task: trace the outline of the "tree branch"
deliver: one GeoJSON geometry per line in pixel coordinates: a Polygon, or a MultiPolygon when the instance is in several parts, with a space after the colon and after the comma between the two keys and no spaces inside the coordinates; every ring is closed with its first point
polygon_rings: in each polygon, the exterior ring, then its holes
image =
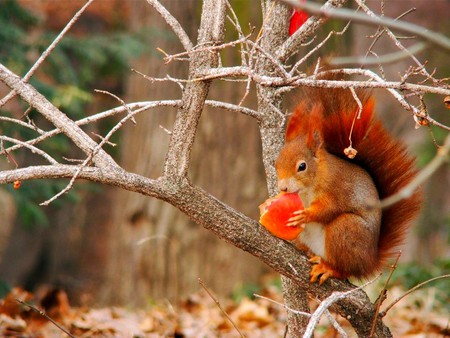
{"type": "MultiPolygon", "coordinates": [[[[274,164],[275,160],[283,144],[284,126],[284,115],[279,113],[281,109],[282,101],[282,94],[278,93],[276,87],[264,86],[257,84],[258,111],[264,116],[259,125],[262,143],[263,161],[267,179],[267,184],[270,197],[277,193],[276,175],[274,164]]],[[[275,66],[274,63],[276,53],[285,40],[287,36],[289,18],[291,14],[291,9],[277,1],[267,1],[267,12],[263,13],[264,19],[261,37],[259,41],[262,50],[266,50],[264,55],[270,54],[272,57],[261,57],[255,60],[255,66],[256,70],[251,73],[262,74],[265,76],[273,76],[279,73],[280,65],[275,66]]],[[[288,275],[283,272],[281,277],[284,301],[288,307],[295,309],[302,312],[309,312],[309,308],[307,298],[306,288],[301,287],[288,275]]],[[[294,338],[301,337],[307,322],[305,317],[293,312],[287,312],[287,325],[289,337],[294,338]]],[[[297,273],[298,270],[289,265],[291,272],[297,273]]],[[[248,74],[250,80],[253,74],[248,74]]]]}
{"type": "MultiPolygon", "coordinates": [[[[219,237],[239,248],[257,257],[278,272],[292,280],[309,293],[320,300],[328,298],[334,290],[339,290],[343,292],[353,290],[354,286],[347,282],[335,279],[329,279],[324,285],[309,282],[309,274],[310,264],[305,256],[291,244],[273,236],[258,223],[218,200],[200,188],[192,185],[187,179],[181,179],[175,182],[161,178],[155,180],[119,169],[88,167],[83,167],[78,177],[136,192],[163,200],[173,205],[187,215],[195,222],[214,233],[219,237]]],[[[340,299],[331,309],[336,310],[343,317],[348,319],[358,331],[359,336],[367,336],[371,328],[360,323],[371,323],[374,313],[374,308],[367,296],[362,290],[352,291],[352,297],[340,299]]],[[[23,181],[29,179],[60,178],[71,178],[79,170],[80,166],[74,165],[51,165],[49,166],[40,166],[0,172],[0,183],[11,183],[18,179],[23,181]]],[[[387,330],[379,319],[377,328],[383,332],[387,330]]]]}
{"type": "MultiPolygon", "coordinates": [[[[23,81],[16,75],[7,69],[4,65],[0,64],[0,79],[8,86],[17,92],[26,102],[32,106],[59,129],[77,145],[85,154],[89,155],[95,148],[97,144],[72,120],[59,110],[51,103],[31,85],[23,81]]],[[[118,166],[109,154],[100,149],[93,159],[94,163],[99,166],[118,166]]]]}
{"type": "Polygon", "coordinates": [[[327,18],[333,18],[347,20],[373,26],[381,26],[388,27],[401,32],[412,34],[445,50],[450,50],[450,39],[442,34],[425,29],[421,26],[407,22],[386,17],[372,16],[356,12],[354,10],[342,8],[327,8],[311,2],[303,2],[296,0],[282,0],[295,8],[304,10],[312,14],[327,18]]]}
{"type": "MultiPolygon", "coordinates": [[[[164,176],[167,178],[187,177],[189,165],[190,153],[197,130],[198,121],[200,117],[207,95],[209,91],[210,81],[201,81],[189,82],[183,92],[181,107],[178,111],[173,131],[171,137],[164,167],[164,176]]],[[[203,6],[198,41],[199,46],[210,45],[216,45],[221,44],[224,36],[225,11],[226,9],[225,0],[213,1],[215,0],[205,0],[203,6]]],[[[202,53],[191,59],[189,70],[189,78],[192,79],[196,78],[199,71],[204,71],[212,67],[216,67],[218,63],[218,57],[217,53],[202,53]]]]}
{"type": "MultiPolygon", "coordinates": [[[[75,123],[79,126],[90,124],[105,118],[114,116],[131,110],[133,117],[147,110],[158,107],[180,107],[182,100],[161,100],[159,101],[146,101],[131,103],[118,107],[75,121],[75,123]]],[[[0,155],[3,155],[7,152],[11,152],[26,146],[27,145],[34,145],[45,140],[61,133],[61,129],[55,129],[45,132],[30,125],[22,121],[1,116],[0,119],[6,121],[19,124],[38,132],[42,135],[33,139],[19,143],[2,150],[0,148],[0,155]]],[[[236,113],[240,113],[254,118],[257,120],[261,120],[261,114],[254,110],[230,103],[212,100],[206,100],[205,104],[211,107],[216,108],[225,109],[236,113]]]]}
{"type": "Polygon", "coordinates": [[[330,65],[343,67],[341,66],[357,65],[370,66],[382,64],[387,64],[397,62],[419,53],[427,48],[427,43],[420,42],[410,47],[409,47],[407,51],[401,50],[396,52],[385,54],[380,56],[350,57],[335,57],[330,60],[330,65]]]}
{"type": "Polygon", "coordinates": [[[154,8],[158,11],[158,12],[171,28],[176,35],[186,51],[190,51],[193,47],[192,43],[185,31],[177,20],[159,1],[155,0],[145,0],[154,8]]]}
{"type": "Polygon", "coordinates": [[[364,75],[374,79],[380,79],[380,81],[369,81],[319,80],[314,76],[307,77],[303,76],[294,76],[287,79],[282,77],[262,75],[254,72],[252,69],[242,66],[237,66],[233,67],[228,67],[214,68],[200,73],[196,81],[204,80],[245,77],[249,77],[255,82],[264,86],[285,87],[299,87],[303,86],[310,87],[335,88],[372,88],[404,90],[419,93],[432,93],[445,96],[450,94],[450,88],[445,88],[441,87],[394,81],[387,81],[383,80],[374,73],[369,70],[361,69],[338,69],[334,72],[340,72],[344,74],[355,75],[364,75]]]}
{"type": "MultiPolygon", "coordinates": [[[[296,53],[301,46],[301,45],[305,43],[307,39],[317,31],[328,18],[321,16],[315,16],[309,18],[298,30],[281,45],[279,50],[276,53],[277,57],[283,62],[296,53]]],[[[321,8],[324,10],[343,6],[347,0],[328,0],[321,8]]],[[[295,8],[300,1],[290,0],[281,0],[285,3],[295,8]]]]}
{"type": "Polygon", "coordinates": [[[443,146],[439,148],[437,153],[435,157],[428,163],[426,167],[419,171],[416,177],[399,191],[396,193],[380,201],[379,207],[386,208],[393,205],[401,200],[405,199],[413,195],[419,186],[432,176],[435,171],[442,165],[449,160],[450,144],[450,133],[446,138],[443,146]]]}
{"type": "MultiPolygon", "coordinates": [[[[73,17],[67,24],[54,40],[41,55],[38,59],[25,75],[22,80],[25,82],[27,82],[38,68],[50,54],[56,46],[62,39],[67,32],[79,18],[86,9],[94,0],[89,0],[73,17]]],[[[1,100],[0,101],[0,108],[16,95],[16,91],[12,91],[1,100]]]]}

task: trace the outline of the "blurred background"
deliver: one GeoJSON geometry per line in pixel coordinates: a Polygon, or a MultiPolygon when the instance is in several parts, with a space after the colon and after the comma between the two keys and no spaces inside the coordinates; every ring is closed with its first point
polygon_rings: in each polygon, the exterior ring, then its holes
{"type": "MultiPolygon", "coordinates": [[[[199,289],[197,278],[202,278],[215,293],[227,295],[256,287],[271,270],[255,258],[220,240],[164,202],[111,187],[78,180],[72,191],[47,207],[37,205],[65,187],[67,181],[42,180],[22,182],[21,189],[15,190],[10,186],[0,186],[0,298],[13,286],[21,286],[31,291],[52,287],[64,289],[73,303],[80,305],[119,305],[142,306],[163,299],[175,301],[199,289]]],[[[172,83],[151,83],[129,69],[133,68],[150,76],[183,78],[187,76],[187,62],[175,62],[165,65],[159,48],[169,54],[182,53],[182,47],[160,16],[144,1],[98,0],[90,6],[29,82],[71,118],[78,119],[118,106],[118,102],[106,95],[94,93],[94,89],[110,91],[128,102],[181,98],[179,85],[172,83]]],[[[267,196],[257,122],[250,118],[225,111],[205,108],[192,156],[190,177],[192,181],[223,201],[254,219],[258,219],[258,206],[267,196]]],[[[31,0],[0,0],[0,61],[17,74],[23,76],[85,1],[31,0]]],[[[440,168],[424,186],[426,198],[422,215],[413,227],[402,257],[403,267],[398,269],[397,276],[412,284],[450,271],[450,171],[448,165],[440,168]]],[[[111,140],[118,146],[106,148],[126,170],[156,178],[161,172],[169,137],[161,127],[171,130],[176,109],[158,108],[140,114],[136,125],[128,124],[111,140]]],[[[383,91],[375,89],[376,109],[389,130],[407,142],[421,168],[437,154],[433,136],[439,144],[446,135],[442,130],[432,127],[432,136],[427,128],[416,129],[409,113],[383,91]]],[[[418,8],[402,19],[448,35],[450,31],[450,2],[446,0],[414,1],[385,2],[385,15],[395,18],[413,7],[418,8]]],[[[353,24],[344,36],[336,36],[310,60],[311,65],[320,56],[334,55],[331,62],[356,64],[342,57],[364,55],[373,40],[369,38],[377,29],[353,24]]],[[[194,0],[161,1],[180,22],[192,40],[196,40],[202,2],[194,0]]],[[[417,56],[437,78],[450,77],[449,55],[428,45],[417,56]]],[[[261,24],[259,1],[233,0],[232,4],[246,33],[254,26],[258,32],[261,24]]],[[[244,95],[245,84],[215,81],[208,97],[238,104],[244,95]]],[[[63,135],[43,142],[42,147],[56,158],[79,158],[83,155],[63,135]]],[[[450,126],[450,112],[443,107],[442,97],[427,95],[425,100],[432,117],[450,126]]],[[[406,59],[384,65],[386,78],[397,81],[413,61],[406,59]]],[[[19,117],[28,108],[22,101],[15,99],[0,109],[2,115],[19,117]]],[[[111,118],[83,128],[89,132],[104,134],[118,122],[118,118],[111,118]]],[[[30,136],[30,132],[0,121],[0,132],[22,139],[30,136]]],[[[373,50],[379,55],[399,51],[392,42],[383,35],[373,50]]],[[[39,163],[40,159],[25,151],[19,151],[13,154],[20,166],[39,163]]],[[[223,65],[240,65],[238,50],[225,49],[222,55],[223,65]]],[[[330,29],[341,30],[346,24],[331,20],[320,30],[316,43],[324,38],[330,29]]],[[[52,127],[32,110],[29,115],[43,130],[52,127]]],[[[257,109],[253,87],[243,105],[257,109]]],[[[237,38],[235,29],[229,23],[226,34],[227,42],[237,38]]],[[[295,93],[286,97],[286,111],[295,105],[295,93]]],[[[379,14],[380,1],[367,1],[368,6],[379,14]]],[[[0,158],[0,170],[14,167],[4,158],[0,158]]],[[[0,98],[10,92],[4,85],[0,85],[0,98]]],[[[414,41],[402,40],[406,46],[415,45],[414,41]]],[[[300,57],[312,47],[303,47],[300,57]]]]}

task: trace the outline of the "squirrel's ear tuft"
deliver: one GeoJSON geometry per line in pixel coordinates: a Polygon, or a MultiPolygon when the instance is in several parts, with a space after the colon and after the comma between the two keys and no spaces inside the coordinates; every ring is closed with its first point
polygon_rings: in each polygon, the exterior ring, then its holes
{"type": "Polygon", "coordinates": [[[320,123],[322,118],[323,106],[320,104],[316,104],[312,105],[307,103],[308,102],[302,101],[296,108],[290,118],[286,130],[286,142],[290,141],[301,135],[309,135],[312,131],[317,130],[321,131],[320,123]]]}
{"type": "Polygon", "coordinates": [[[308,136],[307,143],[307,148],[310,149],[315,157],[318,150],[321,146],[323,142],[322,138],[319,131],[317,130],[311,130],[308,136]]]}
{"type": "Polygon", "coordinates": [[[306,108],[305,103],[300,103],[295,109],[290,118],[287,125],[285,137],[287,143],[303,133],[305,129],[305,124],[307,124],[307,117],[305,112],[306,108]]]}

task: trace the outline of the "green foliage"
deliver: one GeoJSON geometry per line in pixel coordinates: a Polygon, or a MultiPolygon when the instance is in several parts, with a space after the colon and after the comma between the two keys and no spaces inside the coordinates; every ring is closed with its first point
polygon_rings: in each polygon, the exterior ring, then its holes
{"type": "MultiPolygon", "coordinates": [[[[33,86],[57,107],[74,119],[85,117],[88,106],[93,100],[93,88],[110,90],[120,95],[122,76],[129,71],[131,59],[146,50],[145,34],[128,34],[115,29],[101,34],[91,34],[87,36],[73,36],[68,33],[48,57],[30,81],[33,86]]],[[[39,20],[30,12],[21,7],[17,0],[5,0],[0,2],[0,62],[19,75],[24,75],[40,55],[52,42],[59,32],[45,31],[46,27],[38,27],[43,31],[38,38],[31,32],[39,25],[39,20]]],[[[67,181],[50,181],[23,182],[20,189],[13,191],[11,186],[6,187],[15,197],[21,221],[26,227],[49,224],[43,208],[37,205],[66,187],[67,181]]],[[[72,145],[65,136],[59,135],[38,145],[57,159],[70,154],[72,145]]],[[[0,129],[2,133],[24,140],[38,136],[34,131],[11,124],[1,122],[0,129]]],[[[47,130],[48,124],[36,111],[31,111],[28,115],[39,127],[47,130]]],[[[19,151],[12,154],[21,164],[34,158],[26,151],[19,151]]],[[[68,197],[55,201],[54,206],[58,206],[63,201],[68,202],[68,197]]],[[[77,195],[72,190],[67,196],[73,200],[77,195]]],[[[0,111],[2,115],[7,116],[6,112],[0,111]]],[[[23,112],[28,107],[24,105],[23,112]]]]}
{"type": "Polygon", "coordinates": [[[264,293],[264,290],[275,288],[279,292],[283,291],[282,290],[281,276],[277,274],[272,274],[274,275],[269,275],[265,277],[263,281],[259,284],[249,283],[242,284],[242,283],[237,284],[232,293],[232,298],[234,302],[238,303],[242,301],[242,299],[246,298],[251,299],[255,299],[254,294],[259,294],[264,293]]]}
{"type": "Polygon", "coordinates": [[[5,281],[0,279],[0,299],[4,298],[11,290],[12,288],[10,284],[5,281]]]}
{"type": "Polygon", "coordinates": [[[27,32],[37,24],[37,19],[30,13],[25,10],[14,0],[3,0],[0,4],[0,60],[2,63],[6,61],[9,66],[15,70],[19,69],[21,70],[28,64],[26,54],[30,50],[30,46],[26,42],[27,32]]]}
{"type": "MultiPolygon", "coordinates": [[[[418,159],[418,166],[422,168],[426,166],[436,155],[437,150],[436,146],[433,142],[432,138],[427,138],[427,142],[423,142],[420,146],[418,152],[417,161],[418,159]]],[[[446,131],[440,128],[432,128],[433,136],[438,144],[443,144],[445,137],[448,133],[446,131]]],[[[436,110],[438,109],[440,108],[436,108],[436,110]]]]}
{"type": "Polygon", "coordinates": [[[260,291],[262,287],[256,284],[248,283],[244,283],[246,284],[239,283],[234,289],[232,293],[232,298],[234,302],[239,303],[245,298],[254,299],[254,294],[259,292],[260,291]]]}
{"type": "MultiPolygon", "coordinates": [[[[5,188],[12,194],[15,199],[19,217],[23,226],[27,228],[32,228],[36,226],[47,226],[50,224],[45,212],[45,208],[39,206],[39,204],[52,197],[65,188],[68,183],[68,180],[38,180],[36,181],[30,181],[22,182],[20,189],[14,191],[11,185],[9,185],[5,188]]],[[[66,202],[74,202],[78,201],[78,188],[76,187],[66,195],[66,200],[58,199],[53,202],[51,206],[58,208],[66,202]]]]}

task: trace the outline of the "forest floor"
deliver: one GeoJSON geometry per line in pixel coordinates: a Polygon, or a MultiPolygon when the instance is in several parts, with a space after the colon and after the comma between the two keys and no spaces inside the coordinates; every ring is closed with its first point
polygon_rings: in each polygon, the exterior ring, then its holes
{"type": "MultiPolygon", "coordinates": [[[[272,285],[264,288],[251,298],[244,296],[237,301],[230,298],[217,298],[205,288],[187,298],[175,306],[167,302],[152,306],[145,310],[135,310],[114,307],[102,308],[87,308],[71,307],[65,292],[60,290],[50,290],[39,300],[32,294],[15,287],[4,299],[0,300],[0,337],[7,337],[83,337],[221,337],[237,337],[244,335],[249,338],[258,337],[283,337],[285,329],[286,311],[281,304],[282,296],[279,287],[272,285]]],[[[401,300],[389,311],[384,320],[385,324],[390,327],[394,337],[442,337],[450,337],[450,321],[448,298],[448,294],[437,288],[428,287],[417,290],[401,300]]],[[[315,337],[340,337],[325,315],[315,329],[315,337]]],[[[405,290],[400,287],[391,287],[388,292],[388,297],[382,308],[386,308],[391,301],[404,294],[405,290]]],[[[332,315],[351,338],[355,336],[348,322],[336,315],[332,315]]],[[[311,302],[312,308],[316,307],[317,303],[311,302]]]]}

